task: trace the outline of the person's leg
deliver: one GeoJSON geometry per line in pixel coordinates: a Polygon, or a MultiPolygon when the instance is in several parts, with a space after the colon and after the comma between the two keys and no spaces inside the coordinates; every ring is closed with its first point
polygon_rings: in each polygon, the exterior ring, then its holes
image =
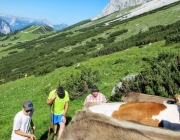
{"type": "Polygon", "coordinates": [[[53,124],[53,129],[55,135],[57,132],[57,124],[53,124]]]}
{"type": "Polygon", "coordinates": [[[56,140],[58,135],[57,132],[57,124],[55,124],[53,125],[54,137],[53,135],[54,139],[55,140],[56,140]]]}
{"type": "Polygon", "coordinates": [[[61,114],[61,118],[59,124],[60,128],[59,129],[58,136],[58,140],[59,140],[64,129],[66,121],[66,117],[62,115],[61,114]]]}
{"type": "Polygon", "coordinates": [[[60,127],[58,135],[58,140],[59,140],[63,131],[65,127],[65,123],[60,123],[60,127]]]}
{"type": "Polygon", "coordinates": [[[57,137],[57,126],[58,120],[58,116],[54,114],[52,114],[52,117],[53,129],[54,134],[53,135],[54,139],[58,138],[57,137]]]}

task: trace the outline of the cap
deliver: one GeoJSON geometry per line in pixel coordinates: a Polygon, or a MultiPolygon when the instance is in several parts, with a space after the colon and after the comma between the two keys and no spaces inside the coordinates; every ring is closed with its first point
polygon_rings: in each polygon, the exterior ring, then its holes
{"type": "Polygon", "coordinates": [[[99,90],[97,86],[95,85],[94,84],[91,91],[92,93],[95,92],[99,92],[99,90]]]}
{"type": "Polygon", "coordinates": [[[63,88],[63,86],[62,88],[61,86],[57,88],[57,93],[59,98],[61,98],[61,99],[65,97],[65,92],[63,88]]]}
{"type": "Polygon", "coordinates": [[[25,111],[30,110],[34,109],[33,108],[33,103],[31,101],[27,100],[23,103],[23,107],[25,111]]]}

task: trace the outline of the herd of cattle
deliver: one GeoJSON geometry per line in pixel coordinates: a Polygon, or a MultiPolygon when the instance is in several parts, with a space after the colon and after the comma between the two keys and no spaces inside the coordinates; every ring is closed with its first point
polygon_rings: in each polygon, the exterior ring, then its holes
{"type": "Polygon", "coordinates": [[[79,139],[85,140],[96,139],[107,140],[111,139],[116,140],[121,140],[119,139],[128,140],[173,140],[180,139],[180,116],[179,95],[176,94],[173,99],[158,96],[148,95],[140,93],[131,92],[127,92],[122,95],[122,102],[106,103],[101,104],[97,103],[89,103],[84,106],[82,110],[77,112],[70,123],[65,129],[62,135],[61,139],[64,140],[81,140],[79,139]]]}

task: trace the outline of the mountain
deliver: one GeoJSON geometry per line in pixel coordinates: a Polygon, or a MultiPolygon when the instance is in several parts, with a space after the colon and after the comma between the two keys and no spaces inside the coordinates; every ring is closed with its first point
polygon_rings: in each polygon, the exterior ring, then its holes
{"type": "MultiPolygon", "coordinates": [[[[151,1],[136,8],[130,11],[128,11],[130,12],[123,17],[123,16],[121,17],[123,18],[118,18],[122,20],[123,19],[125,19],[136,16],[137,15],[139,15],[143,13],[148,12],[155,9],[159,8],[163,6],[168,5],[177,1],[180,1],[178,0],[155,0],[151,1]]],[[[119,16],[120,17],[120,14],[119,16]]]]}
{"type": "Polygon", "coordinates": [[[0,14],[0,18],[4,20],[9,23],[10,26],[12,31],[18,30],[28,26],[31,25],[45,25],[49,26],[53,28],[52,22],[51,24],[48,20],[44,19],[42,20],[38,20],[34,19],[19,17],[17,17],[10,15],[4,14],[0,14]]]}
{"type": "MultiPolygon", "coordinates": [[[[103,9],[102,13],[96,16],[91,19],[92,21],[103,17],[109,15],[113,13],[121,10],[128,7],[137,5],[138,7],[134,9],[133,9],[124,15],[118,15],[117,18],[119,18],[112,21],[111,22],[118,20],[122,20],[125,19],[147,12],[151,10],[156,9],[165,5],[178,1],[179,0],[110,0],[110,1],[107,6],[103,9]]],[[[4,22],[0,22],[0,26],[1,28],[0,32],[6,34],[12,32],[16,30],[22,29],[28,26],[33,25],[41,26],[42,25],[46,25],[53,28],[55,31],[61,30],[68,27],[68,25],[63,23],[64,24],[53,25],[52,23],[45,19],[33,19],[21,17],[17,17],[10,15],[4,14],[0,14],[0,18],[4,21],[6,21],[6,23],[4,22]],[[9,25],[9,26],[6,24],[7,22],[9,25]]]]}
{"type": "Polygon", "coordinates": [[[117,11],[121,10],[130,6],[132,6],[145,3],[151,0],[110,0],[110,1],[107,6],[103,9],[102,13],[98,15],[91,19],[94,20],[95,20],[108,15],[117,11]]]}
{"type": "Polygon", "coordinates": [[[10,26],[7,22],[1,19],[0,20],[0,32],[4,34],[6,34],[10,32],[11,31],[10,26]]]}
{"type": "Polygon", "coordinates": [[[68,25],[63,23],[62,24],[54,25],[53,26],[54,30],[56,30],[56,31],[64,29],[64,28],[68,27],[68,25]]]}
{"type": "MultiPolygon", "coordinates": [[[[5,14],[0,14],[0,18],[8,23],[12,32],[16,30],[19,30],[31,25],[35,25],[39,26],[46,25],[52,28],[54,28],[54,30],[60,30],[67,27],[69,25],[64,24],[54,25],[52,23],[45,19],[33,19],[21,17],[16,17],[11,15],[5,14]]],[[[9,33],[10,31],[8,33],[8,30],[5,34],[9,33]]]]}
{"type": "MultiPolygon", "coordinates": [[[[127,18],[144,13],[145,12],[152,11],[150,10],[156,9],[163,6],[173,3],[177,1],[180,1],[178,0],[111,0],[108,4],[103,10],[102,13],[92,18],[91,20],[95,20],[103,17],[113,13],[117,11],[121,10],[130,6],[132,6],[142,4],[142,5],[128,12],[132,14],[126,15],[126,19],[127,18]]],[[[119,16],[121,16],[120,14],[119,16]]]]}

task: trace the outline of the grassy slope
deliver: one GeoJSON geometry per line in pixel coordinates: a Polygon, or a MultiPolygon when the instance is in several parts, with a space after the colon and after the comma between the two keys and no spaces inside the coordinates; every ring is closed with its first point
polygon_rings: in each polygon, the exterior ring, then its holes
{"type": "MultiPolygon", "coordinates": [[[[66,79],[71,78],[69,75],[78,71],[76,65],[69,67],[64,67],[57,69],[53,72],[46,75],[41,76],[37,77],[32,76],[15,81],[0,85],[0,120],[0,124],[1,139],[8,140],[10,136],[12,129],[12,125],[14,115],[21,109],[23,100],[29,99],[33,101],[35,109],[34,117],[34,122],[37,127],[36,135],[38,140],[39,139],[45,140],[44,135],[46,136],[46,131],[48,130],[49,122],[49,107],[45,104],[49,91],[55,88],[59,83],[66,82],[66,79]]],[[[122,78],[126,75],[129,74],[137,73],[146,68],[147,64],[141,60],[144,57],[148,57],[152,58],[157,56],[159,52],[164,51],[180,51],[180,49],[174,45],[164,47],[164,41],[155,43],[141,47],[143,48],[134,47],[128,50],[101,57],[95,58],[85,62],[82,62],[80,68],[83,64],[86,67],[99,70],[101,77],[101,81],[97,84],[101,92],[105,94],[108,100],[112,89],[119,81],[122,78]],[[116,60],[120,62],[115,64],[114,64],[116,60]]],[[[125,28],[131,30],[130,34],[126,36],[122,38],[126,38],[130,35],[137,33],[140,29],[144,29],[147,25],[151,25],[166,24],[174,21],[174,19],[178,19],[177,11],[178,7],[176,6],[173,8],[167,9],[163,11],[163,15],[161,12],[149,15],[132,21],[118,28],[125,28]],[[168,14],[172,15],[167,17],[171,20],[168,20],[160,17],[164,15],[168,14]]],[[[67,116],[72,117],[77,110],[81,108],[86,94],[78,99],[70,101],[70,105],[69,110],[67,116]]],[[[119,40],[122,36],[118,38],[119,40]]]]}
{"type": "MultiPolygon", "coordinates": [[[[56,87],[59,83],[57,82],[65,82],[66,77],[70,78],[69,75],[77,71],[75,64],[74,66],[66,68],[66,67],[61,68],[49,74],[43,76],[37,77],[32,76],[27,78],[25,78],[12,82],[0,86],[1,92],[0,96],[1,100],[0,105],[1,106],[0,111],[1,115],[0,124],[0,129],[3,138],[7,139],[10,136],[12,127],[13,118],[17,111],[21,110],[22,103],[24,100],[29,99],[33,101],[35,109],[34,117],[34,121],[37,126],[36,136],[38,140],[48,130],[49,120],[49,107],[45,104],[49,91],[56,87]]],[[[163,47],[165,42],[160,42],[147,46],[142,47],[144,48],[139,48],[135,47],[130,49],[123,52],[114,53],[114,54],[93,59],[89,61],[81,63],[81,67],[83,65],[87,67],[99,70],[101,75],[101,82],[97,83],[101,92],[105,94],[108,100],[110,96],[111,91],[114,85],[118,83],[120,78],[122,78],[128,73],[138,73],[146,67],[146,63],[142,61],[142,57],[153,57],[157,56],[158,52],[163,50],[168,51],[172,50],[179,51],[180,49],[172,46],[167,47],[163,47]],[[113,64],[117,60],[125,60],[121,63],[113,64]]],[[[84,99],[87,94],[77,100],[70,101],[70,105],[69,110],[67,116],[72,117],[77,110],[81,109],[84,99]]]]}
{"type": "MultiPolygon", "coordinates": [[[[22,42],[21,43],[35,39],[37,39],[39,37],[46,35],[52,34],[55,31],[47,31],[44,29],[44,32],[37,34],[33,33],[33,31],[40,29],[38,28],[45,28],[42,26],[31,26],[22,31],[17,33],[18,34],[12,35],[11,36],[9,39],[2,41],[0,41],[0,46],[3,44],[6,44],[6,47],[0,47],[0,54],[0,58],[4,56],[7,56],[9,52],[16,51],[20,52],[24,50],[20,49],[13,49],[3,52],[5,51],[1,52],[1,51],[11,47],[12,46],[18,43],[18,42],[22,42]],[[13,41],[14,37],[19,37],[19,39],[14,40],[13,41]],[[9,45],[7,44],[12,43],[9,45]]],[[[1,40],[1,36],[0,38],[1,40]]]]}
{"type": "MultiPolygon", "coordinates": [[[[115,41],[119,41],[128,38],[133,35],[137,34],[141,31],[142,32],[149,30],[149,28],[154,26],[161,25],[166,25],[171,24],[179,20],[180,20],[179,11],[180,13],[180,4],[174,6],[164,10],[161,10],[157,12],[150,14],[141,17],[130,21],[126,23],[120,24],[116,26],[97,35],[90,38],[88,38],[81,42],[81,45],[85,44],[86,42],[91,40],[93,38],[98,39],[96,38],[101,37],[105,38],[109,36],[109,33],[112,33],[116,31],[124,29],[128,29],[128,32],[117,37],[115,41]]],[[[128,8],[130,9],[124,9],[124,11],[118,12],[115,13],[100,19],[96,21],[91,22],[84,25],[78,26],[70,30],[70,31],[74,32],[73,31],[83,28],[87,26],[87,27],[91,25],[97,24],[109,20],[116,16],[120,14],[123,14],[124,12],[129,10],[133,8],[128,8]]],[[[101,48],[101,44],[97,44],[97,48],[101,48]]],[[[80,43],[76,44],[78,45],[72,46],[74,47],[80,45],[80,43]]],[[[73,47],[71,46],[66,46],[66,48],[73,47]]],[[[73,34],[71,35],[77,34],[77,32],[76,32],[73,34]]]]}

